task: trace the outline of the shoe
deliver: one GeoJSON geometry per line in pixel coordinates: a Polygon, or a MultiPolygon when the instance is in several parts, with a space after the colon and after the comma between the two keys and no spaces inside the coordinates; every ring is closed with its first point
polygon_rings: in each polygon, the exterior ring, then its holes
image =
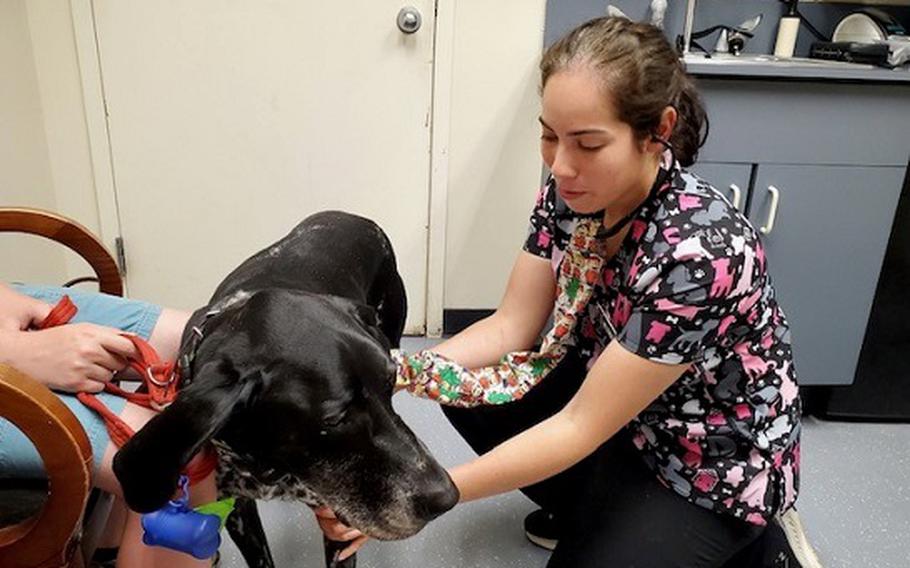
{"type": "Polygon", "coordinates": [[[542,509],[539,509],[527,515],[524,521],[525,534],[529,541],[538,546],[551,551],[555,549],[558,542],[558,524],[554,515],[542,509]]]}
{"type": "Polygon", "coordinates": [[[774,522],[776,522],[782,530],[789,546],[789,551],[793,557],[799,564],[799,568],[823,568],[820,560],[816,552],[809,543],[804,527],[795,509],[791,508],[775,517],[774,522]]]}

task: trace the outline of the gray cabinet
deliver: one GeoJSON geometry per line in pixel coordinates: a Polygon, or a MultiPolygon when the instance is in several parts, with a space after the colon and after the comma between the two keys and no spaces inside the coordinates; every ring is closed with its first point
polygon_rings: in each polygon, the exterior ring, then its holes
{"type": "Polygon", "coordinates": [[[755,164],[704,162],[691,167],[693,171],[732,198],[734,185],[741,190],[741,209],[760,233],[779,300],[791,325],[795,361],[800,385],[840,385],[852,383],[906,169],[895,166],[851,166],[771,163],[755,164]]]}
{"type": "Polygon", "coordinates": [[[752,164],[740,164],[709,162],[698,162],[691,168],[692,172],[709,182],[725,195],[736,208],[745,213],[752,169],[752,164]]]}
{"type": "Polygon", "coordinates": [[[841,385],[853,382],[910,154],[910,88],[902,86],[816,82],[772,82],[703,77],[699,81],[711,122],[711,132],[700,161],[691,169],[728,194],[730,184],[742,179],[745,204],[741,206],[757,228],[766,227],[771,209],[771,185],[779,194],[773,229],[762,236],[771,274],[783,308],[791,324],[797,371],[801,385],[841,385]]]}
{"type": "Polygon", "coordinates": [[[801,384],[848,384],[852,383],[901,188],[905,170],[899,167],[875,167],[760,164],[758,168],[751,199],[750,220],[761,232],[768,259],[768,267],[784,310],[791,324],[797,373],[801,384]],[[772,203],[774,189],[778,195],[776,206],[772,203]]]}

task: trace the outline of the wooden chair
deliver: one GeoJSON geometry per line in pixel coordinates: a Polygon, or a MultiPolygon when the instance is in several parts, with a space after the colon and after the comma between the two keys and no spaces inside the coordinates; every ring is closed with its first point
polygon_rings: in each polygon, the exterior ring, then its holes
{"type": "MultiPolygon", "coordinates": [[[[91,546],[83,550],[81,544],[92,540],[83,537],[84,513],[92,486],[92,450],[84,430],[73,414],[46,386],[8,366],[0,365],[0,415],[13,423],[32,441],[43,461],[47,475],[47,482],[0,485],[0,565],[4,568],[57,568],[87,564],[91,546]]],[[[35,209],[0,207],[0,232],[22,232],[46,237],[70,248],[87,261],[94,271],[101,292],[122,296],[123,286],[117,265],[102,243],[83,226],[60,215],[35,209]]],[[[103,528],[110,502],[102,499],[95,524],[103,528]]]]}

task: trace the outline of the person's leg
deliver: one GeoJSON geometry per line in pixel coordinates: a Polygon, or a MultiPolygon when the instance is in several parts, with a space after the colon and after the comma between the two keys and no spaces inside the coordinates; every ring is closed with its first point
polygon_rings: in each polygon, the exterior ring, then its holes
{"type": "MultiPolygon", "coordinates": [[[[174,568],[192,568],[210,566],[210,560],[198,560],[188,555],[158,547],[147,547],[142,542],[141,515],[128,511],[121,541],[117,564],[118,568],[151,568],[157,566],[166,566],[174,568]]],[[[141,316],[135,319],[134,325],[121,321],[119,328],[133,332],[147,339],[163,360],[174,360],[178,354],[180,339],[189,314],[164,308],[153,318],[141,316]]],[[[110,441],[105,449],[96,472],[96,485],[117,496],[122,497],[119,484],[113,473],[112,462],[117,449],[110,441]]],[[[155,415],[154,411],[127,402],[118,415],[136,431],[155,415]]],[[[195,505],[212,501],[218,497],[213,474],[190,489],[190,504],[195,505]]]]}
{"type": "Polygon", "coordinates": [[[591,568],[608,566],[612,568],[639,566],[651,568],[676,567],[721,567],[735,554],[757,539],[765,529],[692,504],[659,482],[632,444],[624,430],[598,450],[586,464],[584,482],[578,485],[574,496],[563,514],[564,531],[547,568],[591,568]]]}
{"type": "MultiPolygon", "coordinates": [[[[189,316],[187,313],[165,308],[155,313],[150,308],[132,315],[124,314],[114,323],[111,318],[98,317],[95,323],[114,324],[125,331],[136,333],[149,341],[162,360],[173,360],[177,357],[182,333],[189,316]]],[[[212,565],[210,560],[198,560],[186,554],[157,547],[147,547],[142,541],[141,515],[128,510],[121,540],[117,563],[118,568],[150,568],[164,566],[171,568],[199,568],[212,565]]],[[[113,443],[108,443],[96,473],[96,484],[103,489],[121,498],[120,486],[113,473],[112,466],[113,458],[117,450],[113,443]]],[[[155,415],[154,411],[129,403],[123,406],[119,416],[136,431],[155,415]]],[[[218,497],[213,474],[190,489],[190,504],[195,505],[212,501],[218,497]]],[[[93,317],[91,312],[84,317],[93,317]]]]}
{"type": "MultiPolygon", "coordinates": [[[[188,313],[165,309],[147,303],[100,294],[92,294],[75,290],[44,286],[19,287],[22,292],[51,303],[56,303],[65,294],[71,297],[79,310],[72,322],[84,321],[117,328],[137,335],[149,341],[163,360],[176,359],[183,329],[189,317],[188,313]]],[[[123,531],[117,565],[122,568],[165,566],[172,568],[199,568],[210,565],[210,560],[200,561],[188,555],[156,547],[148,547],[143,544],[140,515],[129,511],[123,531]]],[[[94,480],[96,486],[119,497],[123,497],[112,468],[112,461],[117,449],[111,441],[102,420],[78,402],[74,396],[58,393],[61,398],[77,416],[88,436],[93,449],[95,468],[94,480]]],[[[123,399],[109,394],[99,394],[105,405],[136,431],[155,415],[154,411],[129,403],[123,399]]],[[[208,502],[218,498],[213,474],[191,489],[190,500],[192,504],[208,502]]]]}
{"type": "Polygon", "coordinates": [[[117,556],[123,536],[129,510],[122,499],[114,498],[104,531],[99,537],[92,559],[92,568],[111,568],[115,566],[117,556]]]}
{"type": "Polygon", "coordinates": [[[816,552],[809,542],[803,526],[795,509],[791,509],[786,512],[773,518],[761,537],[739,552],[726,563],[725,568],[822,568],[822,564],[816,552]]]}
{"type": "MultiPolygon", "coordinates": [[[[75,289],[37,285],[12,285],[17,291],[54,305],[65,295],[70,296],[78,310],[71,323],[87,322],[112,327],[135,334],[149,341],[164,360],[176,359],[181,333],[190,314],[159,307],[149,303],[97,293],[90,293],[75,289]]],[[[23,434],[0,418],[0,438],[4,442],[0,455],[0,476],[26,478],[41,478],[45,476],[43,465],[34,447],[23,434]]],[[[96,472],[110,441],[105,425],[99,416],[79,402],[73,394],[57,392],[59,397],[75,415],[87,434],[93,451],[94,464],[96,472]]],[[[125,399],[102,392],[97,396],[113,413],[120,414],[125,408],[125,399]]]]}
{"type": "Polygon", "coordinates": [[[162,360],[167,361],[177,360],[183,331],[191,314],[187,312],[163,308],[148,338],[149,343],[157,352],[162,360]]]}
{"type": "MultiPolygon", "coordinates": [[[[152,549],[142,544],[141,516],[128,509],[119,496],[115,501],[107,532],[118,536],[105,545],[120,548],[117,558],[117,566],[156,566],[166,562],[176,562],[175,566],[193,566],[198,564],[186,555],[179,555],[160,549],[152,549]]],[[[178,355],[182,333],[190,314],[186,312],[163,308],[148,336],[149,343],[157,352],[162,360],[175,360],[178,355]]],[[[216,500],[217,496],[213,475],[190,490],[191,504],[196,505],[216,500]]],[[[119,493],[119,485],[112,477],[111,463],[116,449],[111,443],[105,451],[99,471],[99,482],[111,487],[115,485],[119,493]]],[[[138,410],[127,405],[120,416],[129,423],[132,421],[141,427],[152,415],[141,412],[135,417],[129,416],[138,410]]],[[[209,561],[203,561],[200,565],[209,566],[209,561]]]]}
{"type": "Polygon", "coordinates": [[[107,525],[104,532],[101,536],[98,543],[98,548],[103,549],[116,548],[122,539],[123,529],[125,522],[128,509],[122,499],[114,499],[109,516],[107,525]]]}
{"type": "MultiPolygon", "coordinates": [[[[200,568],[210,566],[211,560],[198,560],[186,554],[157,547],[148,547],[142,543],[141,515],[130,511],[127,516],[117,562],[118,568],[149,568],[166,566],[170,568],[200,568]]],[[[111,442],[105,451],[96,475],[96,486],[117,496],[122,497],[120,486],[113,473],[112,464],[117,448],[111,442]]],[[[213,501],[217,498],[214,473],[190,488],[190,503],[192,506],[213,501]]],[[[154,416],[154,411],[129,403],[119,416],[134,429],[138,429],[154,416]]]]}

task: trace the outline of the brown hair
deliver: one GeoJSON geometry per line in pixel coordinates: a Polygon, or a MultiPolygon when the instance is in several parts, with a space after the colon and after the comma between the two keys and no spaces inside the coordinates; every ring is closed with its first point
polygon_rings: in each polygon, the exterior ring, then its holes
{"type": "Polygon", "coordinates": [[[663,110],[670,105],[678,111],[677,123],[668,140],[673,147],[678,161],[684,166],[692,165],[707,137],[707,116],[699,95],[691,78],[687,75],[676,51],[657,27],[619,17],[605,17],[589,21],[577,27],[547,49],[540,63],[541,79],[541,91],[553,74],[574,67],[587,66],[599,73],[606,94],[611,97],[621,121],[631,126],[641,141],[657,133],[663,110]]]}

